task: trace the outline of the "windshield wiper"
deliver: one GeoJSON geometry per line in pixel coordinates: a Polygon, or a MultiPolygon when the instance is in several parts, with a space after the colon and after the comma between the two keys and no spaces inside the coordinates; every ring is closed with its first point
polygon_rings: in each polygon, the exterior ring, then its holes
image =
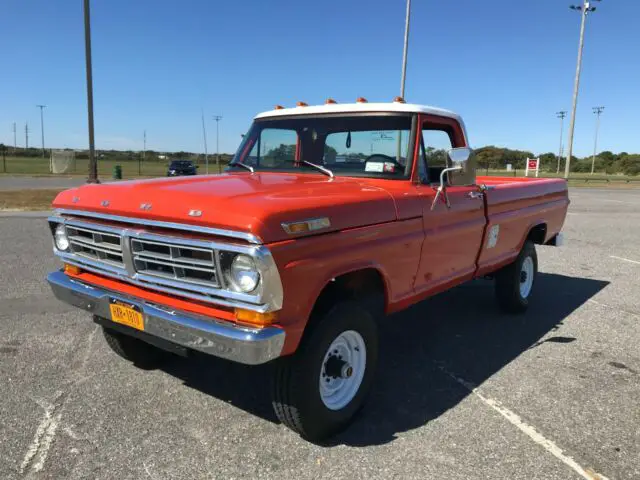
{"type": "Polygon", "coordinates": [[[303,163],[317,169],[331,178],[334,178],[334,175],[332,171],[326,168],[308,161],[304,160],[302,160],[302,164],[303,163]]]}
{"type": "Polygon", "coordinates": [[[238,161],[237,161],[229,165],[232,166],[240,166],[248,170],[252,173],[254,173],[254,168],[251,166],[250,166],[238,161]]]}

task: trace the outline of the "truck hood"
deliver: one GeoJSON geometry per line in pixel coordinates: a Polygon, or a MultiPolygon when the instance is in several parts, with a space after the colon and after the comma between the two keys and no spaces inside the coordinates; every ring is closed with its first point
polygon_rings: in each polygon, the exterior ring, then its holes
{"type": "Polygon", "coordinates": [[[291,222],[320,217],[328,217],[332,225],[316,233],[321,233],[393,221],[397,219],[395,202],[390,194],[382,188],[367,183],[366,179],[332,178],[311,174],[236,172],[217,175],[155,179],[88,185],[64,191],[57,196],[53,203],[54,208],[79,210],[144,219],[183,223],[252,233],[267,243],[292,238],[280,225],[284,222],[291,222]],[[200,216],[188,215],[193,210],[202,212],[200,216]]]}

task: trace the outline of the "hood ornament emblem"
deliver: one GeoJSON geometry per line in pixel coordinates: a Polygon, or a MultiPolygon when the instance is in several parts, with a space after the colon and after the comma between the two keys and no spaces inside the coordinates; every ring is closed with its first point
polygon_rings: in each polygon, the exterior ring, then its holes
{"type": "Polygon", "coordinates": [[[102,200],[101,202],[101,206],[106,207],[108,207],[110,204],[109,200],[102,200]]]}
{"type": "Polygon", "coordinates": [[[141,203],[139,207],[142,210],[148,211],[152,209],[152,204],[150,203],[141,203]]]}
{"type": "Polygon", "coordinates": [[[198,217],[202,216],[202,211],[200,210],[190,210],[188,213],[188,215],[194,217],[198,217]]]}
{"type": "Polygon", "coordinates": [[[79,197],[78,196],[74,196],[72,199],[73,204],[74,203],[77,203],[79,201],[79,197]]]}

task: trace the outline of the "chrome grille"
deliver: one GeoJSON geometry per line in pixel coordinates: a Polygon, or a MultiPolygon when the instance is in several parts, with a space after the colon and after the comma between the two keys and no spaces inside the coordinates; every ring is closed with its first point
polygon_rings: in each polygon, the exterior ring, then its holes
{"type": "Polygon", "coordinates": [[[143,275],[157,277],[159,283],[165,283],[161,280],[178,281],[185,284],[184,288],[189,289],[189,285],[216,288],[220,287],[216,262],[216,257],[213,249],[166,241],[160,241],[131,237],[131,252],[135,271],[140,274],[139,278],[147,280],[143,275]]]}
{"type": "Polygon", "coordinates": [[[99,214],[90,212],[64,210],[56,213],[65,213],[71,216],[53,216],[48,219],[52,235],[58,225],[64,225],[70,241],[70,249],[62,251],[58,249],[54,240],[54,252],[64,263],[78,266],[84,271],[95,273],[166,294],[229,307],[240,307],[262,312],[282,309],[283,290],[277,268],[269,250],[262,245],[258,245],[259,240],[254,235],[203,227],[99,214]],[[245,254],[253,257],[261,270],[261,282],[255,291],[247,293],[237,292],[228,285],[222,272],[235,254],[245,254]],[[230,237],[228,242],[191,237],[191,229],[197,233],[230,237]],[[237,243],[239,239],[245,240],[248,244],[237,243]]]}
{"type": "Polygon", "coordinates": [[[102,262],[115,267],[124,267],[123,257],[122,238],[120,234],[100,228],[100,226],[90,226],[67,225],[66,228],[70,244],[70,251],[77,255],[92,260],[102,262]]]}

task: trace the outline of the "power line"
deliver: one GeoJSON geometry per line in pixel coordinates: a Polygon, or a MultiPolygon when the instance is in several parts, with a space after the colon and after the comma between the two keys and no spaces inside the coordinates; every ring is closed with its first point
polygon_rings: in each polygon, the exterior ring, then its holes
{"type": "Polygon", "coordinates": [[[560,120],[560,142],[558,158],[557,163],[557,172],[555,173],[559,174],[561,158],[562,157],[563,137],[563,132],[564,118],[566,117],[567,113],[566,111],[558,111],[560,112],[556,112],[556,116],[561,119],[560,120]]]}
{"type": "MultiPolygon", "coordinates": [[[[583,0],[583,4],[581,6],[573,5],[570,6],[571,10],[581,11],[581,23],[579,45],[574,87],[571,118],[569,128],[568,149],[567,158],[565,166],[565,178],[569,179],[570,168],[570,164],[572,153],[576,111],[579,89],[580,76],[582,63],[582,56],[584,44],[584,36],[586,23],[586,19],[588,14],[596,11],[596,7],[592,7],[590,0],[583,0]]],[[[602,0],[593,0],[597,2],[602,0]]]]}
{"type": "Polygon", "coordinates": [[[598,136],[600,120],[600,116],[603,111],[605,107],[604,106],[592,107],[593,113],[597,115],[594,146],[593,154],[592,158],[592,162],[591,175],[595,174],[594,173],[595,161],[596,152],[597,148],[598,136]]]}
{"type": "Polygon", "coordinates": [[[42,154],[43,159],[45,156],[45,150],[44,131],[43,110],[47,106],[45,105],[36,105],[37,108],[40,108],[41,124],[41,136],[42,154]]]}

